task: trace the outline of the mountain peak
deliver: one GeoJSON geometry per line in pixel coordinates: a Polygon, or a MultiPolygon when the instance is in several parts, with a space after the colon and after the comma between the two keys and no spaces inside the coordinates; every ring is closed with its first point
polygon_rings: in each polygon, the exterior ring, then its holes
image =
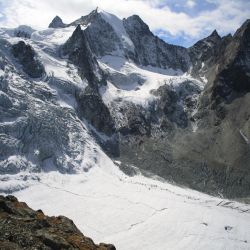
{"type": "Polygon", "coordinates": [[[128,29],[132,29],[136,32],[140,32],[146,34],[151,34],[151,32],[148,25],[140,18],[141,17],[137,15],[133,15],[127,18],[128,19],[123,19],[123,21],[125,25],[128,29]]]}
{"type": "Polygon", "coordinates": [[[219,39],[221,38],[216,29],[211,33],[212,34],[208,37],[220,38],[219,39]]]}
{"type": "Polygon", "coordinates": [[[127,20],[128,20],[142,24],[146,25],[143,21],[139,15],[133,15],[127,18],[127,20]]]}
{"type": "Polygon", "coordinates": [[[74,33],[78,33],[82,31],[81,26],[82,25],[78,24],[74,32],[74,33]]]}
{"type": "Polygon", "coordinates": [[[66,26],[63,22],[61,18],[59,16],[55,16],[52,21],[49,25],[49,28],[64,28],[66,26]]]}
{"type": "Polygon", "coordinates": [[[99,13],[99,9],[97,6],[97,8],[88,14],[89,15],[81,16],[80,18],[69,24],[69,26],[76,26],[80,24],[81,25],[86,25],[91,22],[92,22],[93,19],[96,18],[99,13]]]}
{"type": "Polygon", "coordinates": [[[247,19],[243,24],[242,26],[250,26],[250,19],[247,19]]]}
{"type": "Polygon", "coordinates": [[[81,26],[82,25],[78,24],[72,35],[70,39],[74,40],[75,42],[78,41],[80,41],[76,43],[80,46],[80,43],[81,45],[83,38],[84,40],[83,36],[83,33],[81,27],[81,26]]]}
{"type": "Polygon", "coordinates": [[[242,25],[236,32],[234,36],[238,36],[242,37],[249,33],[250,31],[250,19],[247,19],[242,25]]]}

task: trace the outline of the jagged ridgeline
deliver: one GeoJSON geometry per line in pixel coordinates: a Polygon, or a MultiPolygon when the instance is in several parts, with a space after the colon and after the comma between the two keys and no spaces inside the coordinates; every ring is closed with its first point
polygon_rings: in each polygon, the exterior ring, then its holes
{"type": "Polygon", "coordinates": [[[36,31],[25,25],[15,29],[1,29],[0,56],[0,174],[15,174],[25,171],[38,172],[56,170],[61,172],[74,173],[85,171],[93,167],[86,159],[89,154],[94,155],[99,145],[110,157],[122,162],[119,166],[125,173],[132,175],[141,172],[146,175],[157,175],[169,181],[216,195],[222,194],[228,197],[247,197],[250,193],[250,94],[250,21],[248,20],[234,34],[222,37],[215,31],[189,48],[169,44],[154,35],[140,17],[135,15],[122,20],[115,16],[103,11],[96,10],[66,25],[61,18],[56,16],[49,25],[49,29],[36,31]]]}

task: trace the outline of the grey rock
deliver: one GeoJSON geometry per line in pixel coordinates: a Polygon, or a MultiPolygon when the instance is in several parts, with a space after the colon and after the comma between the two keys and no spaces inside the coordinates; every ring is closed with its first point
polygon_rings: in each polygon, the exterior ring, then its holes
{"type": "Polygon", "coordinates": [[[156,36],[150,31],[148,26],[143,22],[139,16],[135,15],[123,20],[124,26],[135,47],[134,54],[127,56],[135,60],[138,64],[146,66],[151,65],[149,66],[159,67],[164,69],[171,68],[176,70],[180,70],[184,72],[188,70],[190,65],[190,59],[188,53],[186,49],[182,47],[168,44],[156,36]]]}
{"type": "Polygon", "coordinates": [[[62,19],[58,16],[54,17],[54,18],[49,25],[49,28],[65,28],[66,26],[67,25],[63,23],[62,19]]]}
{"type": "Polygon", "coordinates": [[[230,198],[245,197],[249,195],[250,179],[249,165],[250,161],[249,140],[250,136],[249,123],[249,54],[249,20],[233,36],[219,37],[216,31],[211,36],[199,42],[189,50],[193,65],[193,75],[197,77],[208,76],[208,83],[202,92],[191,83],[187,82],[180,85],[180,89],[174,89],[169,86],[164,86],[153,92],[159,98],[153,105],[150,118],[151,130],[150,136],[140,136],[129,133],[125,136],[120,136],[120,160],[123,164],[136,166],[143,171],[158,175],[176,183],[216,195],[221,194],[230,198]],[[191,126],[194,121],[197,125],[196,133],[192,131],[191,126]],[[201,62],[204,62],[204,71],[201,70],[201,62]],[[196,110],[195,117],[191,114],[196,110]]]}
{"type": "Polygon", "coordinates": [[[36,57],[36,55],[34,51],[30,45],[25,44],[25,42],[21,41],[12,46],[12,52],[15,58],[16,57],[18,61],[22,66],[23,70],[23,71],[33,78],[37,78],[42,77],[45,73],[43,65],[39,61],[36,57]]]}
{"type": "Polygon", "coordinates": [[[97,8],[94,10],[89,14],[85,16],[83,16],[69,24],[67,25],[70,26],[74,26],[83,25],[85,26],[94,21],[96,17],[98,14],[98,8],[97,8]]]}
{"type": "Polygon", "coordinates": [[[81,77],[87,79],[89,83],[93,88],[98,86],[97,85],[99,80],[96,75],[99,74],[97,73],[102,74],[96,59],[91,50],[88,42],[85,35],[81,29],[80,25],[78,25],[72,35],[66,43],[62,46],[61,51],[62,56],[67,56],[70,61],[75,65],[78,67],[78,71],[81,77]]]}
{"type": "Polygon", "coordinates": [[[20,202],[13,196],[0,196],[0,223],[1,227],[0,236],[0,249],[6,249],[16,250],[23,249],[42,249],[47,250],[64,249],[75,250],[79,249],[104,250],[115,250],[114,245],[102,243],[97,245],[89,238],[83,235],[74,224],[73,221],[63,216],[53,217],[55,216],[50,217],[45,215],[42,210],[35,211],[28,207],[25,202],[20,202]]]}
{"type": "Polygon", "coordinates": [[[6,109],[7,108],[13,107],[12,106],[12,102],[8,96],[8,95],[3,92],[0,90],[0,106],[6,109]]]}
{"type": "Polygon", "coordinates": [[[97,130],[109,136],[110,136],[116,131],[114,123],[109,111],[109,110],[103,102],[101,97],[98,92],[96,92],[93,88],[89,87],[87,87],[84,92],[77,93],[78,111],[80,115],[80,117],[84,118],[97,130]]]}
{"type": "Polygon", "coordinates": [[[250,47],[249,42],[250,44],[250,20],[247,20],[242,26],[241,28],[237,30],[231,41],[227,46],[224,53],[218,62],[218,72],[213,84],[212,91],[212,95],[214,99],[222,97],[224,101],[230,102],[237,97],[242,95],[250,91],[250,55],[249,51],[250,47]]]}
{"type": "Polygon", "coordinates": [[[218,57],[221,53],[221,49],[222,39],[219,35],[215,29],[209,36],[199,41],[189,48],[189,53],[192,63],[192,74],[197,77],[200,75],[201,76],[207,76],[206,72],[207,73],[209,74],[212,72],[208,72],[211,67],[215,64],[218,57]]]}

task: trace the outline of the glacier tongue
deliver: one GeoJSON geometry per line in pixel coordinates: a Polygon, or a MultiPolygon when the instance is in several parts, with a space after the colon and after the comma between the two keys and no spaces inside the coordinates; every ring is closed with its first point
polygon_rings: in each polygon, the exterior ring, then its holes
{"type": "MultiPolygon", "coordinates": [[[[39,175],[39,181],[33,180],[30,186],[25,189],[14,192],[18,199],[26,201],[35,209],[41,209],[49,215],[58,215],[62,214],[71,218],[82,232],[89,235],[96,241],[110,241],[120,250],[130,249],[135,250],[141,249],[150,250],[154,249],[161,250],[169,249],[178,250],[186,249],[191,250],[199,248],[207,250],[212,249],[226,249],[230,250],[239,249],[249,249],[250,238],[247,230],[250,217],[249,206],[235,202],[213,197],[156,180],[146,178],[139,175],[132,177],[126,176],[117,169],[113,162],[100,152],[96,152],[96,166],[83,174],[73,175],[61,174],[54,172],[39,175]]],[[[89,157],[90,163],[94,160],[89,157]]]]}

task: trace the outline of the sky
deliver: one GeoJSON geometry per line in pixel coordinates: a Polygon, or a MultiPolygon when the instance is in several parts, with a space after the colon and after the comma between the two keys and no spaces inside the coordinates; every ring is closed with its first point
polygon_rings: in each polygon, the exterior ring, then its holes
{"type": "Polygon", "coordinates": [[[170,43],[181,45],[186,47],[190,46],[200,39],[210,35],[215,28],[221,36],[231,33],[234,33],[242,24],[246,19],[250,18],[250,0],[0,0],[0,27],[16,27],[22,24],[29,25],[35,28],[46,28],[55,15],[59,15],[66,24],[78,18],[89,13],[98,6],[101,9],[116,15],[122,19],[134,14],[139,15],[149,26],[154,33],[164,40],[170,43]]]}

